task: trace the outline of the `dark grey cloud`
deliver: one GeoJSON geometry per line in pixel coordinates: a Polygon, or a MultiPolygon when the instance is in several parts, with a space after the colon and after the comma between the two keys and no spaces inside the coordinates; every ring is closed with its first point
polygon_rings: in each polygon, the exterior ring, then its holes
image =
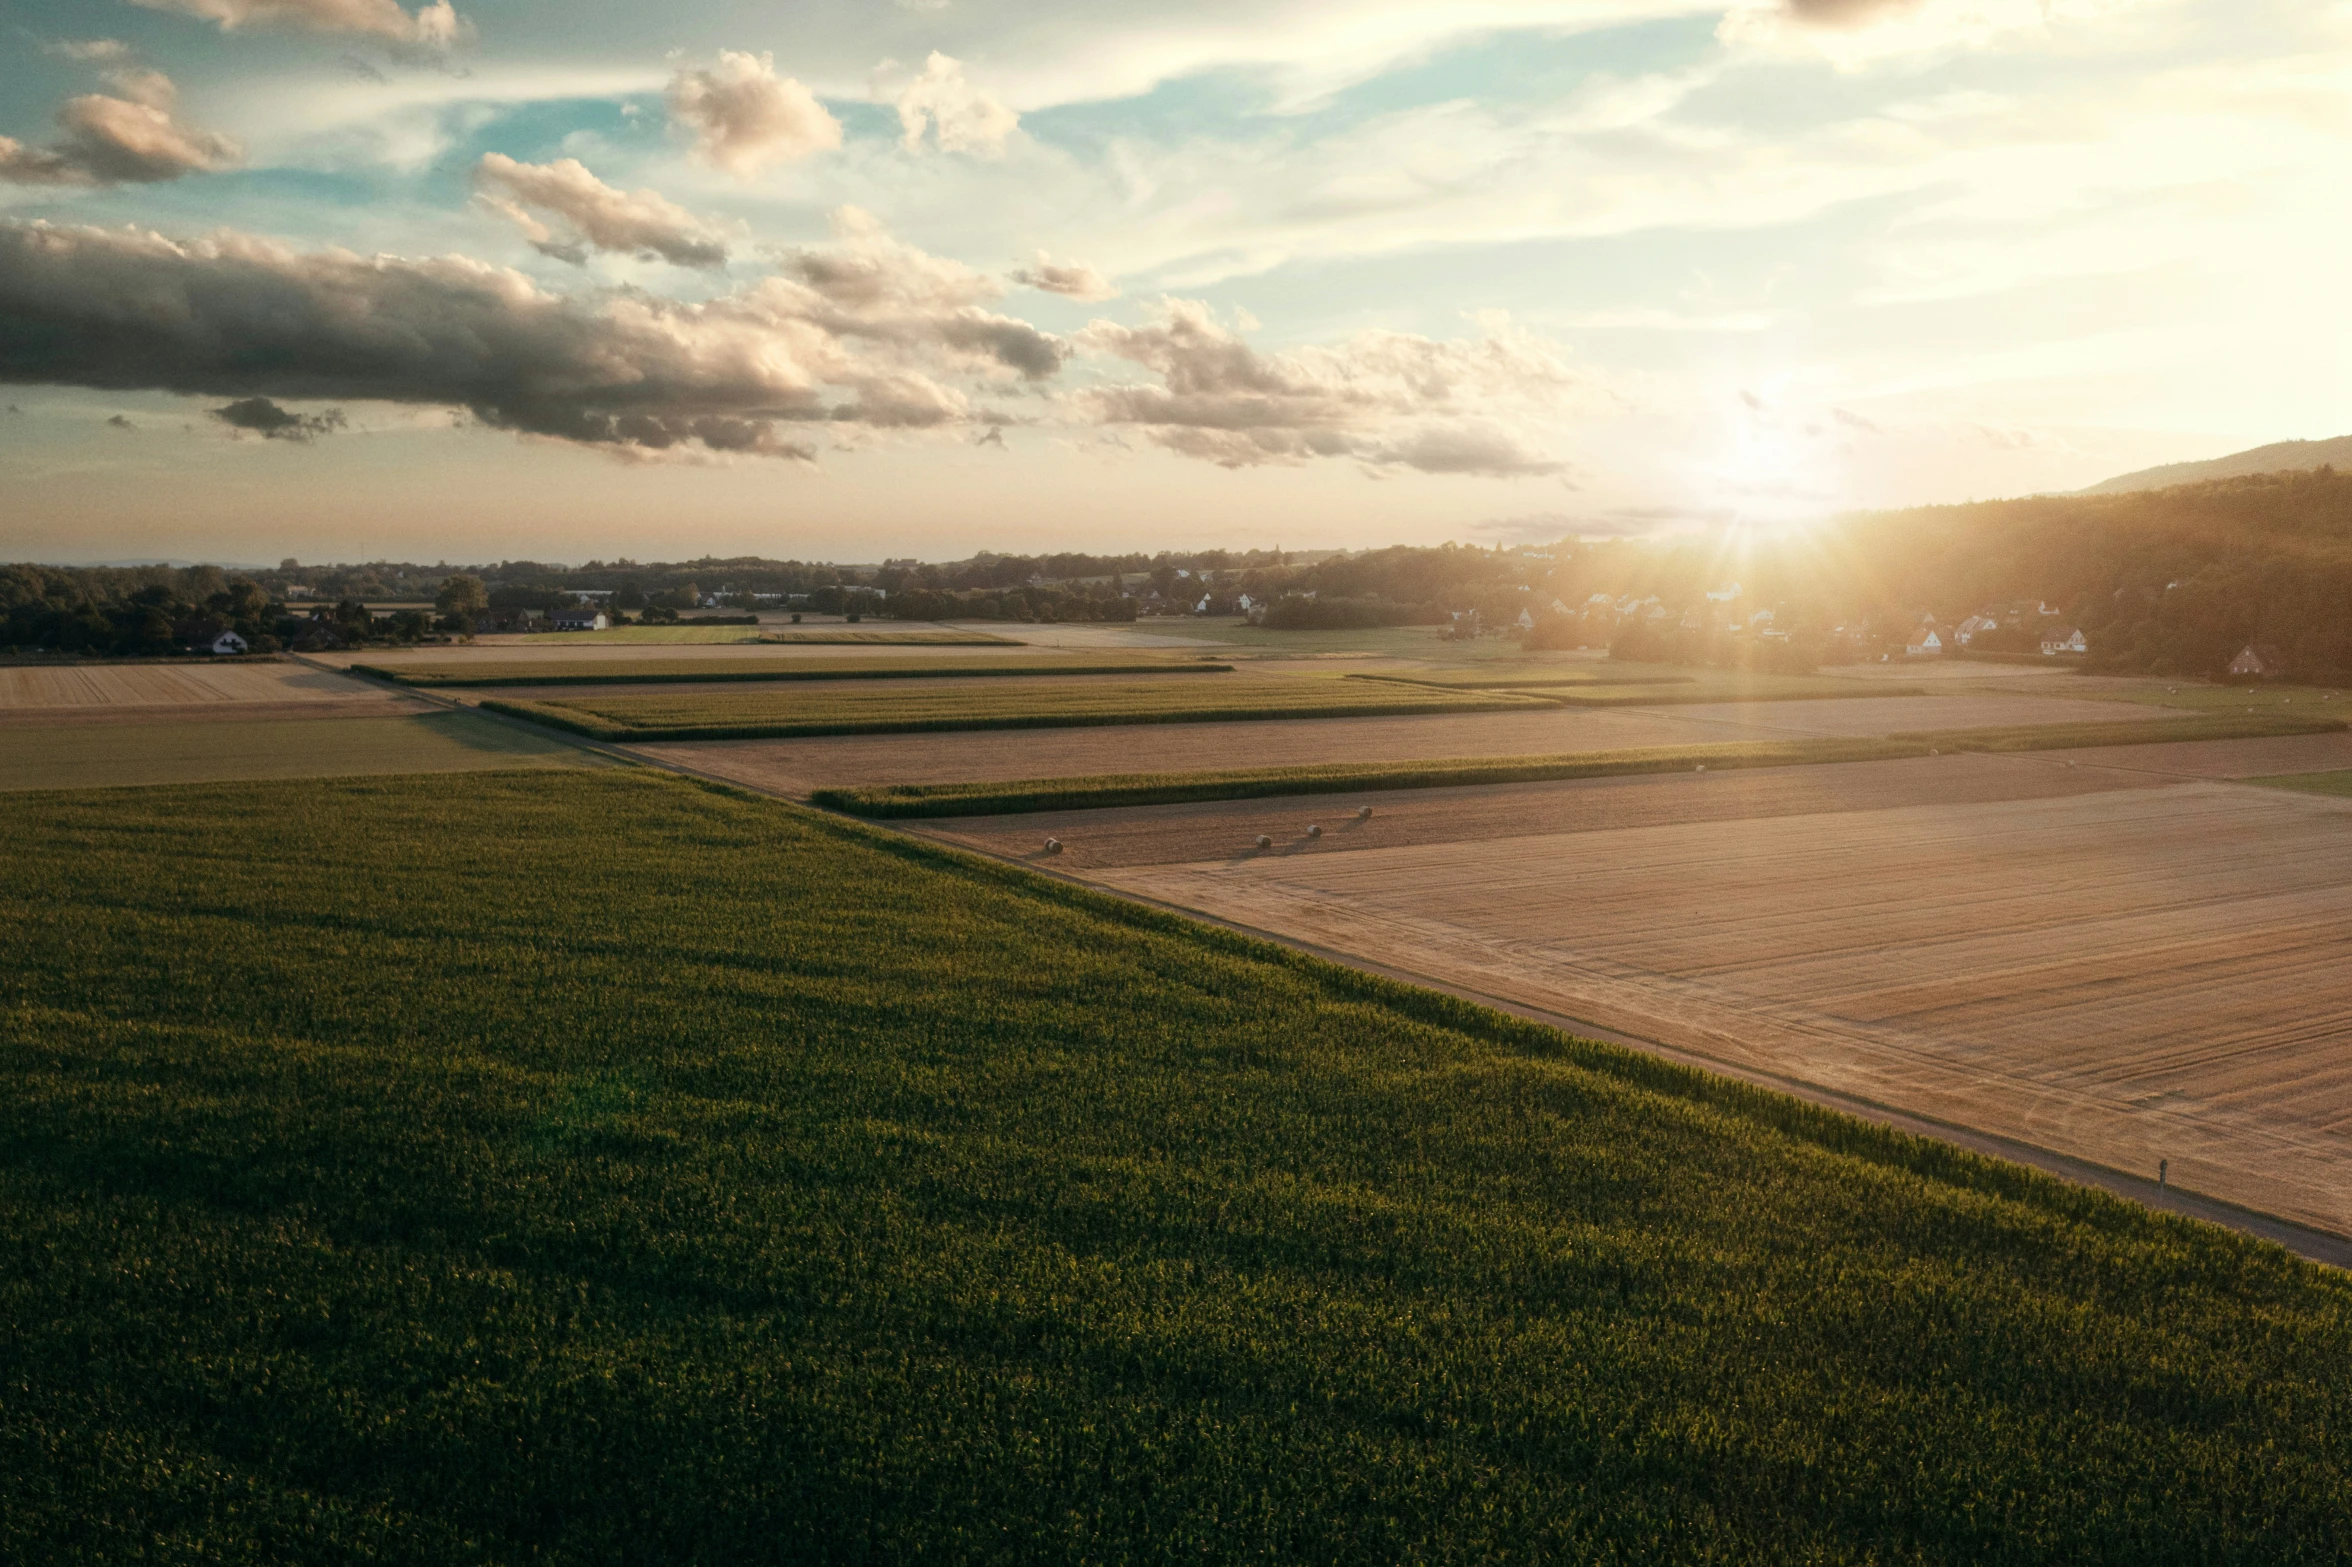
{"type": "Polygon", "coordinates": [[[341,408],[330,408],[317,413],[303,414],[288,410],[266,397],[254,396],[211,410],[212,417],[233,429],[255,433],[266,439],[304,442],[346,428],[347,420],[341,408]]]}
{"type": "MultiPolygon", "coordinates": [[[[962,305],[921,309],[929,284],[865,277],[863,307],[786,276],[709,301],[686,304],[631,290],[576,296],[548,293],[520,274],[456,256],[417,260],[296,249],[231,232],[184,244],[150,233],[0,221],[0,381],[292,401],[374,400],[464,408],[485,425],[573,442],[654,452],[694,442],[711,450],[806,458],[812,448],[781,433],[790,424],[828,420],[902,429],[970,421],[973,403],[959,382],[1049,376],[1061,363],[1061,345],[1033,327],[962,305]]],[[[933,260],[910,250],[901,257],[917,273],[933,260]]]]}
{"type": "Polygon", "coordinates": [[[119,413],[108,418],[105,422],[108,426],[125,432],[136,431],[136,425],[125,416],[119,413]]]}

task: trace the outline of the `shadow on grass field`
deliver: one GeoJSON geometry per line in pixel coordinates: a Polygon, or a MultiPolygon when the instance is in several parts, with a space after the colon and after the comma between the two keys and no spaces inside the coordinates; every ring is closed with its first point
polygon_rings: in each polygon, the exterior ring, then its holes
{"type": "Polygon", "coordinates": [[[49,1562],[1533,1561],[2287,1563],[2338,1560],[2352,1513],[2352,1284],[2272,1247],[1738,1086],[815,813],[631,770],[21,796],[0,887],[13,954],[0,979],[0,1559],[49,1562]]]}

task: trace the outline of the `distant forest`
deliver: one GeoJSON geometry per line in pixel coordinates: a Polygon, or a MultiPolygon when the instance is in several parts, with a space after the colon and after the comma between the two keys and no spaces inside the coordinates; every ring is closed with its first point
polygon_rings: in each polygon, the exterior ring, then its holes
{"type": "Polygon", "coordinates": [[[404,640],[463,632],[464,618],[445,614],[453,581],[477,579],[490,609],[555,609],[590,591],[632,617],[795,608],[913,620],[1118,621],[1145,615],[1246,615],[1269,628],[1308,631],[1419,624],[1522,637],[1535,647],[1606,647],[1625,658],[1802,669],[1817,663],[1901,656],[1931,622],[1951,649],[1959,623],[1981,614],[2000,623],[1975,633],[1966,654],[2035,655],[2045,634],[2083,631],[2089,669],[2215,675],[2251,644],[2275,672],[2306,680],[2352,679],[2352,477],[2324,468],[2134,493],[2043,497],[1857,515],[1779,540],[1724,534],[1489,548],[1456,544],[1349,552],[1220,551],[976,556],[959,562],[845,566],[741,557],[672,562],[302,565],[289,559],[273,569],[0,567],[0,640],[19,650],[129,654],[174,652],[211,627],[237,630],[258,652],[300,640],[404,640]]]}

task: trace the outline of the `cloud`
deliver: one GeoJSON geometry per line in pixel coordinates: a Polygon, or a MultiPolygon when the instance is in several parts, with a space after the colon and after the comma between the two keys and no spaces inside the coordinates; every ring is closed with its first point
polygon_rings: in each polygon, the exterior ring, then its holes
{"type": "Polygon", "coordinates": [[[173,117],[174,88],[159,71],[128,70],[111,73],[109,78],[126,97],[87,94],[68,100],[56,117],[63,135],[48,147],[34,147],[0,136],[0,182],[35,185],[91,186],[168,181],[194,172],[211,172],[235,166],[243,154],[235,141],[183,125],[173,117]]]}
{"type": "Polygon", "coordinates": [[[105,422],[107,426],[125,432],[134,432],[138,427],[125,416],[118,413],[109,417],[105,422]]]}
{"type": "Polygon", "coordinates": [[[714,67],[679,70],[669,85],[667,99],[672,121],[695,132],[698,153],[707,163],[747,180],[773,164],[795,161],[816,152],[841,146],[842,127],[801,82],[775,75],[772,55],[722,51],[714,67]]]}
{"type": "Polygon", "coordinates": [[[896,107],[903,131],[902,143],[909,152],[921,149],[927,132],[940,150],[998,157],[1003,153],[1007,139],[1018,126],[1018,116],[998,100],[972,87],[965,79],[960,61],[935,51],[928,56],[925,70],[897,96],[896,107]]]}
{"type": "Polygon", "coordinates": [[[1084,262],[1056,263],[1042,249],[1031,266],[1016,269],[1009,275],[1012,281],[1020,285],[1085,301],[1099,301],[1117,297],[1119,292],[1092,266],[1084,262]]]}
{"type": "Polygon", "coordinates": [[[545,165],[523,163],[495,152],[482,157],[474,175],[479,200],[517,225],[534,247],[545,254],[579,265],[589,249],[661,258],[683,267],[722,268],[728,259],[725,242],[714,230],[651,189],[625,193],[602,183],[579,161],[567,158],[545,165]],[[556,219],[556,229],[541,220],[539,212],[556,219]]]}
{"type": "Polygon", "coordinates": [[[989,280],[892,241],[868,220],[851,219],[842,246],[793,253],[783,274],[713,300],[687,304],[628,289],[574,297],[548,292],[520,273],[458,256],[418,259],[307,250],[232,231],[185,244],[151,233],[0,221],[0,381],[264,399],[371,400],[465,408],[483,425],[636,454],[684,449],[808,458],[814,446],[783,433],[795,423],[916,429],[972,420],[972,385],[1043,380],[1060,367],[1065,347],[1033,327],[980,308],[989,280]]]}
{"type": "Polygon", "coordinates": [[[1809,25],[1842,28],[1860,27],[1916,8],[1920,0],[1783,0],[1784,12],[1792,19],[1809,25]]]}
{"type": "Polygon", "coordinates": [[[412,15],[393,0],[131,0],[144,8],[185,14],[216,23],[224,32],[246,27],[289,27],[312,31],[352,33],[380,38],[397,43],[440,49],[456,44],[469,28],[447,0],[431,0],[412,15]]]}
{"type": "Polygon", "coordinates": [[[1481,340],[1448,342],[1393,332],[1366,332],[1337,347],[1311,347],[1284,354],[1263,355],[1217,322],[1202,304],[1171,299],[1156,321],[1139,328],[1098,321],[1079,335],[1082,349],[1144,366],[1160,375],[1162,385],[1101,385],[1078,395],[1097,423],[1137,426],[1165,448],[1233,468],[1322,457],[1350,457],[1376,468],[1408,468],[1427,473],[1520,476],[1559,474],[1567,468],[1502,421],[1509,415],[1555,405],[1576,383],[1553,352],[1495,320],[1481,340]]]}
{"type": "Polygon", "coordinates": [[[58,40],[43,46],[45,52],[57,57],[82,62],[104,62],[126,59],[130,53],[129,46],[120,40],[100,38],[79,40],[58,40]]]}
{"type": "Polygon", "coordinates": [[[341,409],[331,408],[315,414],[300,414],[287,410],[266,397],[254,396],[211,410],[212,417],[236,430],[257,433],[265,439],[305,442],[346,427],[347,421],[341,409]]]}

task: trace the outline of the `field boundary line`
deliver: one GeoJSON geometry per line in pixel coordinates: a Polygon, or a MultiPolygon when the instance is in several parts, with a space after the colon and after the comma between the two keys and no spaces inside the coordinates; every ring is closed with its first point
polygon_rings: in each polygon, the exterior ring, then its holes
{"type": "Polygon", "coordinates": [[[2145,1207],[2204,1221],[2273,1242],[2313,1262],[2352,1271],[2352,1238],[2190,1191],[2083,1158],[1961,1123],[1947,1121],[1761,1068],[1727,1060],[1545,1008],[1501,997],[1455,982],[1107,884],[953,839],[915,822],[860,822],[865,825],[920,839],[947,850],[972,854],[1111,898],[1272,944],[1354,971],[1439,994],[1583,1038],[1793,1098],[1820,1108],[2029,1168],[2076,1186],[2101,1190],[2145,1207]]]}

